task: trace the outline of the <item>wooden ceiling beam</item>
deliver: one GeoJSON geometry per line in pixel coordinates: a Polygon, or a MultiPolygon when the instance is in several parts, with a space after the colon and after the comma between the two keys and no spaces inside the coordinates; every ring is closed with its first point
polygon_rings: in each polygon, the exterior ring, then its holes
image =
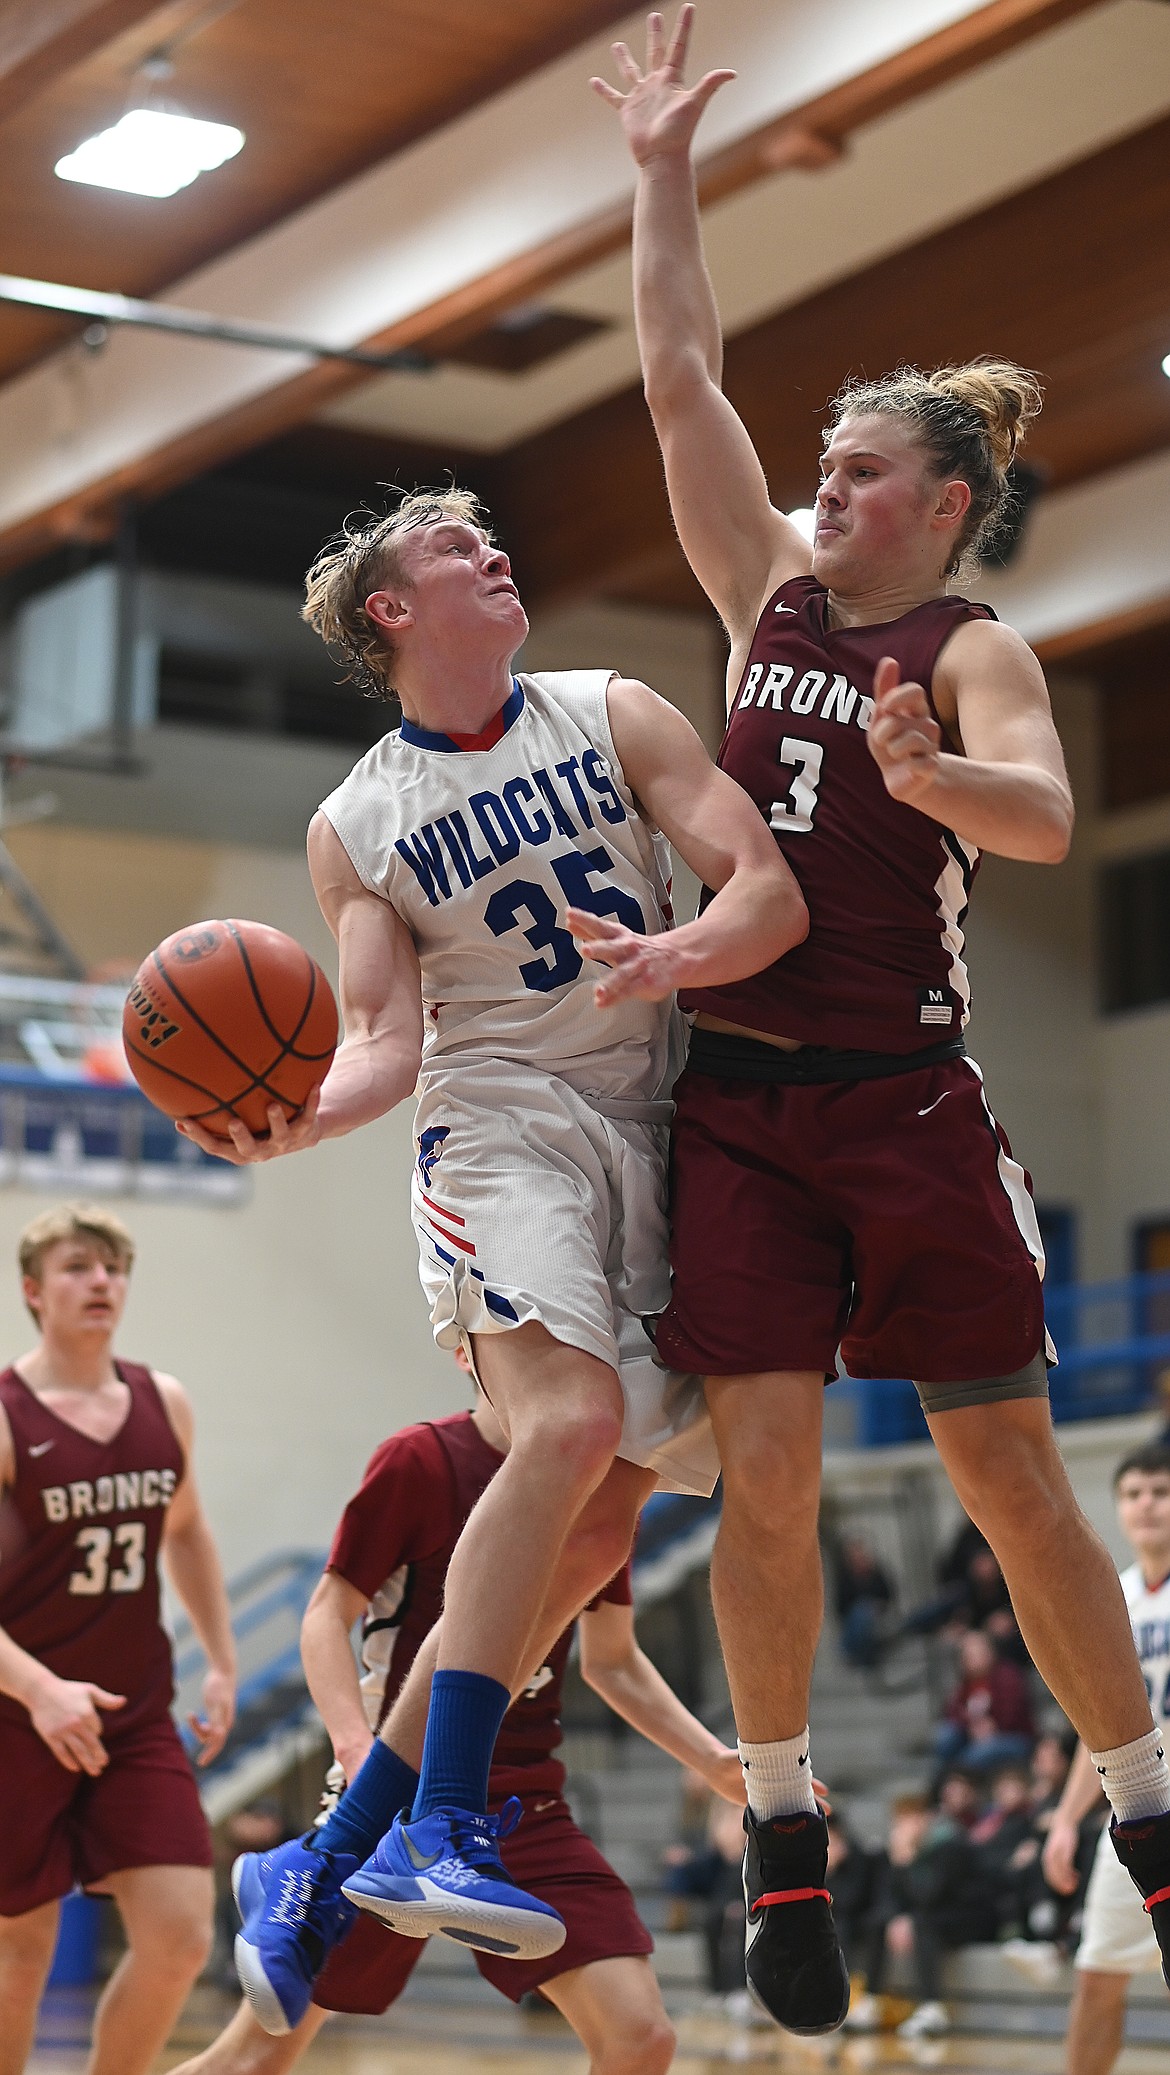
{"type": "MultiPolygon", "coordinates": [[[[699,176],[704,199],[710,201],[775,172],[777,164],[807,165],[832,161],[849,131],[1093,5],[1101,0],[992,0],[957,22],[758,131],[703,163],[699,176]]],[[[0,569],[28,559],[66,537],[89,537],[113,526],[121,502],[154,498],[193,473],[211,467],[294,426],[346,391],[355,377],[342,367],[321,365],[114,471],[84,490],[10,528],[0,542],[0,569]]],[[[629,235],[629,208],[623,205],[548,239],[397,324],[359,342],[377,351],[416,345],[438,353],[469,337],[518,303],[545,295],[562,280],[623,246],[629,235]]],[[[81,8],[83,0],[46,0],[62,9],[81,8]]],[[[131,0],[104,0],[109,9],[131,0]]]]}
{"type": "Polygon", "coordinates": [[[52,80],[152,14],[159,13],[159,0],[34,0],[4,0],[0,7],[0,120],[47,87],[52,80]]]}

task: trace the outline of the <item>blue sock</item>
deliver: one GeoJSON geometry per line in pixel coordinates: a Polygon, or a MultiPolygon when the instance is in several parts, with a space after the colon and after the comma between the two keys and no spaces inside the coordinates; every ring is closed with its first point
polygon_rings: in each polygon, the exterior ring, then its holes
{"type": "Polygon", "coordinates": [[[390,1828],[396,1815],[411,1804],[418,1786],[417,1773],[379,1738],[375,1742],[352,1782],[321,1829],[314,1834],[314,1848],[358,1855],[359,1860],[368,1857],[390,1828]]]}
{"type": "Polygon", "coordinates": [[[411,1817],[417,1822],[441,1805],[481,1813],[486,1811],[489,1770],[499,1729],[511,1699],[505,1686],[485,1675],[455,1670],[437,1670],[433,1676],[420,1779],[411,1817]]]}

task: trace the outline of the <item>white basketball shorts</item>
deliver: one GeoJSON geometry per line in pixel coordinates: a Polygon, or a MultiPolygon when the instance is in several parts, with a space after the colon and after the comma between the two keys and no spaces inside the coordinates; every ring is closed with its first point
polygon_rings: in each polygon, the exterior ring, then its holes
{"type": "Polygon", "coordinates": [[[718,1463],[700,1379],[659,1368],[643,1320],[656,1320],[669,1296],[666,1206],[667,1124],[605,1118],[558,1076],[508,1060],[487,1060],[425,1073],[417,1120],[411,1208],[420,1248],[420,1273],[438,1345],[454,1349],[476,1335],[501,1332],[535,1319],[557,1340],[588,1352],[616,1369],[626,1402],[620,1457],[658,1471],[663,1489],[708,1495],[717,1479],[718,1463]]]}
{"type": "Polygon", "coordinates": [[[1086,1893],[1081,1939],[1074,1963],[1078,1969],[1129,1974],[1160,1971],[1160,1956],[1154,1931],[1137,1888],[1115,1854],[1106,1825],[1100,1837],[1086,1893]]]}

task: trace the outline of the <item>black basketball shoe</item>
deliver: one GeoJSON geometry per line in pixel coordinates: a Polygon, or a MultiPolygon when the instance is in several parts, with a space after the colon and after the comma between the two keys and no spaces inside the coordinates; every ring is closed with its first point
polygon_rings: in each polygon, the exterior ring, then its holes
{"type": "Polygon", "coordinates": [[[1163,1977],[1170,1988],[1170,1812],[1138,1819],[1119,1824],[1115,1818],[1111,1821],[1110,1832],[1115,1852],[1142,1895],[1161,1952],[1163,1977]]]}
{"type": "Polygon", "coordinates": [[[821,1813],[796,1812],[757,1822],[749,1809],[743,1818],[747,1841],[743,1871],[746,1912],[745,1950],[747,1983],[753,1998],[782,2028],[799,2035],[821,2035],[841,2027],[850,2003],[850,1979],[831,1913],[827,1876],[828,1832],[821,1813]]]}

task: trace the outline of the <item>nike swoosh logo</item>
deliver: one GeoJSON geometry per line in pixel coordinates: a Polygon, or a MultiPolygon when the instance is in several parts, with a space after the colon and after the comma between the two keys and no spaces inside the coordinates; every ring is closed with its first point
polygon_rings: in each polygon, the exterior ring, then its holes
{"type": "Polygon", "coordinates": [[[789,614],[795,616],[796,609],[783,604],[777,604],[773,610],[778,614],[789,614]]]}
{"type": "Polygon", "coordinates": [[[944,1100],[951,1091],[947,1090],[930,1104],[924,1108],[919,1109],[917,1113],[919,1117],[923,1117],[931,1113],[944,1100]]]}
{"type": "Polygon", "coordinates": [[[30,1457],[39,1457],[50,1449],[56,1444],[51,1439],[40,1444],[29,1446],[28,1453],[30,1457]]]}
{"type": "Polygon", "coordinates": [[[403,1829],[401,1836],[411,1862],[418,1871],[425,1871],[435,1866],[443,1855],[441,1848],[429,1856],[420,1853],[407,1832],[403,1829]]]}

